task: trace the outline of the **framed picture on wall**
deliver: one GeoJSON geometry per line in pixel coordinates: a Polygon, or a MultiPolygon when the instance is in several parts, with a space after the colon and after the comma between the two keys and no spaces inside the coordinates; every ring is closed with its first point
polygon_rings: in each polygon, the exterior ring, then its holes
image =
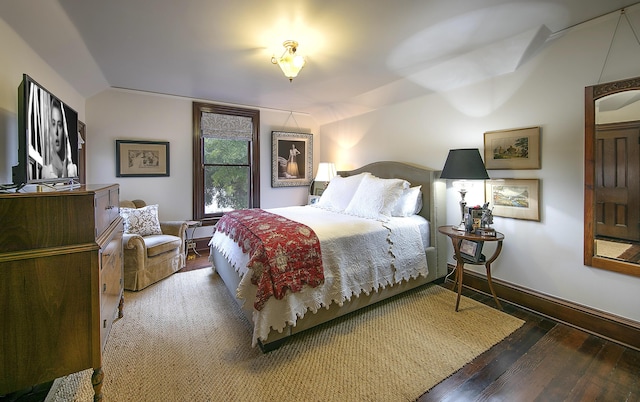
{"type": "Polygon", "coordinates": [[[485,163],[486,169],[541,169],[540,154],[540,127],[529,127],[523,128],[488,132],[484,133],[484,143],[485,163]]]}
{"type": "Polygon", "coordinates": [[[313,134],[289,132],[272,131],[272,187],[309,186],[312,181],[313,157],[313,134]]]}
{"type": "Polygon", "coordinates": [[[493,206],[493,215],[510,218],[539,221],[539,179],[495,179],[485,181],[485,200],[493,206]]]}
{"type": "Polygon", "coordinates": [[[126,140],[116,140],[116,177],[139,177],[170,176],[169,142],[148,141],[126,140]]]}

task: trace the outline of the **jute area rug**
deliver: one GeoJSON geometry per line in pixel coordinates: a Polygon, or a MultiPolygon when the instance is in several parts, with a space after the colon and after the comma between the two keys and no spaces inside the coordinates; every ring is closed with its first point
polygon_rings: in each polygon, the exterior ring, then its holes
{"type": "Polygon", "coordinates": [[[619,242],[596,239],[596,251],[597,255],[635,263],[640,263],[640,244],[631,244],[623,242],[619,242]]]}
{"type": "MultiPolygon", "coordinates": [[[[277,350],[263,355],[258,348],[251,348],[251,329],[218,276],[211,269],[201,269],[172,276],[140,292],[125,292],[124,317],[114,323],[103,357],[104,379],[103,394],[107,401],[412,401],[521,326],[523,321],[467,298],[462,297],[459,313],[454,311],[455,293],[436,285],[426,286],[344,317],[296,336],[277,350]]],[[[91,401],[93,394],[90,378],[92,370],[86,370],[55,381],[47,401],[91,401]]]]}

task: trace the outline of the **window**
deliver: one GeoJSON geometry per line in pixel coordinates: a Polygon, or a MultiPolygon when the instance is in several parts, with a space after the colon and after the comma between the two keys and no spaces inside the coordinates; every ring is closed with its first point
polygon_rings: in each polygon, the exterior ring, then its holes
{"type": "Polygon", "coordinates": [[[257,110],[193,102],[194,133],[193,168],[193,219],[215,221],[226,211],[237,209],[259,207],[259,111],[257,110]]]}

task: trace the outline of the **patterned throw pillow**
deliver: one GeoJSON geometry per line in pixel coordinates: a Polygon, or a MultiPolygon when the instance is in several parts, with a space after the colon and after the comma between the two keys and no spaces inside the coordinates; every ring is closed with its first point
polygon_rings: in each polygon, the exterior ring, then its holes
{"type": "Polygon", "coordinates": [[[150,205],[140,208],[120,208],[120,214],[124,221],[124,232],[131,234],[138,234],[142,236],[162,234],[158,217],[158,204],[150,205]]]}

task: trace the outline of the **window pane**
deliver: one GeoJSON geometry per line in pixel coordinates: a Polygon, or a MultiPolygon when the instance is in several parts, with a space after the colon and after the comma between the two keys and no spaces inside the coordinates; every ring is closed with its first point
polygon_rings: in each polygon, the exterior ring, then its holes
{"type": "MultiPolygon", "coordinates": [[[[236,209],[244,209],[249,207],[250,173],[249,167],[243,166],[205,166],[205,214],[219,213],[236,209]]],[[[246,148],[246,141],[244,143],[246,148]]]]}
{"type": "Polygon", "coordinates": [[[248,158],[248,142],[246,141],[231,140],[211,138],[204,138],[204,164],[239,164],[246,165],[249,163],[248,158]]]}

